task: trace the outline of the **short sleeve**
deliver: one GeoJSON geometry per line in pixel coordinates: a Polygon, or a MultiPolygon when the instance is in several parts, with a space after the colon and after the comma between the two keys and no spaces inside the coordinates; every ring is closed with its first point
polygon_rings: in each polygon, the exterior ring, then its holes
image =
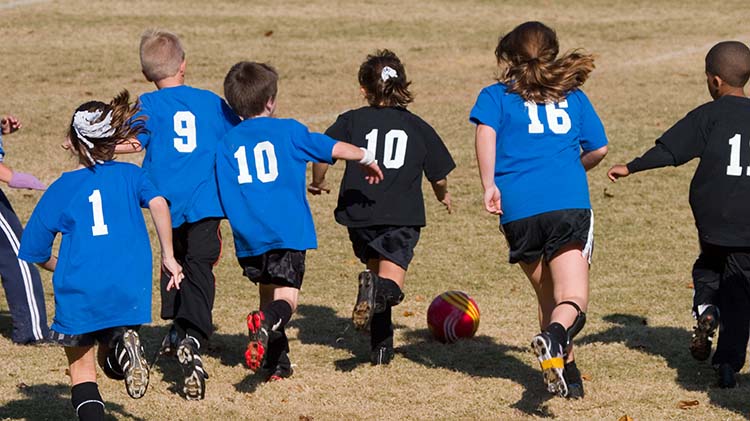
{"type": "Polygon", "coordinates": [[[149,208],[149,202],[156,197],[162,196],[162,194],[158,191],[145,171],[136,166],[137,170],[135,178],[139,203],[142,208],[149,208]]]}
{"type": "Polygon", "coordinates": [[[426,149],[426,156],[424,164],[424,172],[427,179],[431,182],[443,179],[456,167],[455,163],[450,153],[442,140],[435,130],[424,122],[422,133],[423,133],[426,149]]]}
{"type": "Polygon", "coordinates": [[[603,147],[609,143],[607,138],[604,127],[599,117],[588,98],[580,89],[575,95],[579,98],[581,110],[580,131],[580,143],[581,147],[584,152],[592,151],[603,147]]]}
{"type": "Polygon", "coordinates": [[[350,138],[351,136],[349,132],[349,118],[348,114],[343,114],[338,116],[337,120],[325,131],[325,135],[337,140],[346,142],[351,144],[350,138]]]}
{"type": "Polygon", "coordinates": [[[308,129],[302,124],[292,120],[296,127],[292,135],[292,142],[295,147],[297,156],[302,160],[308,162],[322,162],[331,164],[333,160],[332,156],[333,148],[337,141],[327,135],[319,133],[310,133],[308,129]]]}
{"type": "Polygon", "coordinates": [[[34,210],[23,232],[18,257],[23,260],[33,263],[43,263],[49,260],[51,256],[54,239],[59,230],[55,226],[59,217],[53,212],[54,208],[50,207],[49,201],[46,192],[34,210]]]}
{"type": "Polygon", "coordinates": [[[495,85],[485,88],[481,91],[470,113],[470,121],[477,125],[482,124],[492,127],[496,133],[499,131],[500,123],[502,112],[502,106],[498,98],[493,94],[492,89],[495,85]]]}
{"type": "Polygon", "coordinates": [[[226,102],[225,100],[221,99],[220,102],[220,110],[221,118],[224,123],[225,127],[225,131],[228,131],[241,122],[241,120],[230,106],[226,102]]]}

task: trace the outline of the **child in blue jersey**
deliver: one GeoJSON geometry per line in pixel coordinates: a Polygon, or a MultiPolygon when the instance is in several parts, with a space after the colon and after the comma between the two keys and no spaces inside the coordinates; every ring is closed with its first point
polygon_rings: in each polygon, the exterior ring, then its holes
{"type": "Polygon", "coordinates": [[[164,339],[160,353],[171,354],[175,351],[184,371],[184,392],[187,399],[194,400],[204,399],[207,374],[203,368],[200,352],[206,345],[213,331],[212,311],[215,297],[215,282],[213,268],[221,252],[220,220],[225,216],[218,198],[215,169],[216,146],[225,133],[240,121],[221,98],[212,92],[184,85],[186,63],[184,50],[178,37],[170,32],[153,30],[143,33],[140,46],[140,55],[143,73],[148,81],[154,82],[158,90],[140,96],[141,113],[149,118],[145,122],[146,130],[138,135],[137,142],[122,146],[117,150],[125,152],[146,149],[142,166],[155,185],[169,202],[172,220],[175,257],[185,268],[185,280],[180,290],[167,291],[168,275],[162,274],[162,319],[174,320],[173,327],[164,339]]]}
{"type": "Polygon", "coordinates": [[[245,355],[247,366],[254,371],[264,369],[270,381],[291,376],[292,372],[287,339],[284,328],[295,310],[305,269],[305,251],[317,247],[315,229],[306,196],[306,167],[308,162],[331,162],[335,159],[358,160],[366,174],[367,183],[377,183],[383,178],[373,154],[366,149],[336,141],[325,135],[310,133],[306,127],[295,120],[273,118],[276,102],[278,75],[273,68],[265,64],[241,61],[231,68],[224,81],[225,97],[243,121],[223,138],[217,153],[217,173],[221,199],[233,232],[237,257],[245,275],[259,286],[260,310],[248,313],[247,322],[250,339],[245,355]]]}
{"type": "Polygon", "coordinates": [[[587,97],[580,89],[594,66],[592,57],[575,51],[558,57],[559,47],[555,32],[540,22],[525,22],[500,39],[495,53],[502,72],[498,82],[482,89],[469,118],[476,126],[476,150],[487,212],[500,216],[501,229],[509,244],[511,263],[519,263],[536,291],[541,332],[532,339],[532,347],[541,365],[548,390],[561,396],[580,399],[584,394],[580,373],[576,366],[572,349],[572,340],[583,327],[588,300],[588,272],[593,246],[593,217],[589,197],[586,171],[597,165],[606,154],[608,144],[603,126],[587,97]]]}
{"type": "Polygon", "coordinates": [[[93,101],[81,105],[74,113],[64,147],[77,156],[79,165],[75,170],[65,173],[47,189],[34,210],[22,238],[19,257],[29,262],[43,263],[54,268],[53,282],[56,312],[50,334],[52,341],[64,346],[70,366],[73,405],[79,418],[83,420],[98,420],[104,418],[104,405],[96,383],[96,359],[108,378],[124,379],[128,394],[134,398],[141,398],[148,387],[149,371],[137,333],[138,325],[151,322],[151,287],[152,257],[149,239],[141,208],[149,208],[155,224],[161,247],[162,270],[170,275],[169,289],[178,288],[182,278],[182,269],[173,256],[171,241],[170,218],[167,202],[156,190],[145,172],[134,164],[112,162],[116,144],[137,135],[142,129],[133,118],[138,109],[130,103],[128,91],[124,91],[109,104],[93,101]],[[62,234],[58,260],[50,256],[57,233],[62,234]],[[96,357],[93,348],[97,342],[99,346],[96,357]]]}

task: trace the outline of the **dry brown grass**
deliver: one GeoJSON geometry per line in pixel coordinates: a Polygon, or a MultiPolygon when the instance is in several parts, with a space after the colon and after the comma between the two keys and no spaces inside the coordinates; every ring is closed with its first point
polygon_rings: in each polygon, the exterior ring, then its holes
{"type": "MultiPolygon", "coordinates": [[[[352,255],[344,229],[331,219],[335,195],[312,199],[321,248],[310,253],[300,309],[289,329],[296,375],[288,381],[261,385],[240,362],[245,343],[244,315],[257,304],[257,294],[237,269],[227,225],[224,256],[216,270],[218,285],[215,318],[218,329],[205,362],[211,375],[205,402],[186,402],[170,388],[179,375],[176,363],[161,364],[154,372],[149,393],[140,401],[129,400],[120,383],[102,378],[100,384],[111,415],[124,419],[363,419],[526,419],[538,417],[615,420],[626,414],[636,420],[750,418],[750,376],[743,372],[737,390],[717,390],[710,365],[693,361],[687,352],[692,291],[687,287],[697,242],[686,196],[694,165],[642,174],[612,186],[605,179],[606,168],[643,152],[664,129],[695,106],[708,100],[701,68],[704,53],[716,41],[731,38],[750,40],[746,2],[650,1],[439,1],[423,2],[381,1],[191,2],[51,2],[0,8],[2,113],[16,113],[27,127],[5,141],[9,165],[40,175],[48,183],[74,164],[58,147],[74,106],[93,97],[107,99],[124,87],[137,94],[153,89],[140,76],[137,51],[139,35],[145,27],[167,27],[182,35],[188,52],[188,83],[219,92],[226,69],[240,59],[268,61],[281,70],[280,113],[307,122],[313,129],[322,130],[342,111],[361,105],[355,73],[362,57],[383,46],[395,50],[405,61],[417,98],[412,110],[432,123],[450,147],[459,166],[449,178],[457,212],[447,216],[435,200],[428,196],[428,222],[407,279],[407,299],[395,312],[397,357],[390,367],[370,367],[366,362],[367,340],[352,331],[348,317],[356,289],[354,277],[361,268],[352,255]],[[593,269],[589,322],[579,341],[578,358],[586,380],[587,399],[573,403],[547,395],[527,344],[537,327],[534,297],[519,269],[506,264],[506,248],[493,219],[483,212],[473,153],[473,128],[466,119],[478,91],[493,80],[495,44],[498,34],[527,19],[540,19],[557,29],[564,48],[582,47],[597,55],[597,68],[585,89],[605,122],[611,142],[610,157],[590,174],[591,194],[597,218],[597,247],[593,269]],[[447,346],[427,339],[425,317],[430,298],[447,289],[464,289],[477,300],[483,315],[477,339],[447,346]],[[698,406],[678,409],[680,400],[698,400],[698,406]]],[[[56,347],[18,347],[8,340],[10,324],[4,303],[0,315],[0,419],[71,419],[64,353],[56,347]]],[[[4,189],[24,222],[40,195],[4,189]]],[[[142,330],[151,353],[164,331],[163,321],[142,330]]],[[[49,314],[54,313],[49,276],[45,275],[49,314]]],[[[332,180],[339,179],[341,168],[333,168],[332,180]]]]}

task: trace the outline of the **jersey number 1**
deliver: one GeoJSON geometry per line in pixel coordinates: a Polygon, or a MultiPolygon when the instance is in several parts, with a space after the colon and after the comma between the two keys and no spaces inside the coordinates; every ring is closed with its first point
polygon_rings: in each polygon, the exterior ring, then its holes
{"type": "MultiPolygon", "coordinates": [[[[253,148],[253,152],[255,164],[256,174],[259,180],[263,183],[273,182],[278,176],[278,165],[274,145],[268,141],[264,141],[259,143],[253,148]]],[[[240,146],[235,153],[234,156],[237,160],[239,172],[237,179],[239,184],[252,183],[253,178],[249,171],[248,161],[245,146],[240,146]]]]}
{"type": "MultiPolygon", "coordinates": [[[[728,140],[730,147],[730,157],[729,164],[726,170],[726,174],[730,176],[741,176],[743,168],[740,163],[741,141],[741,134],[736,134],[728,140]]],[[[750,165],[746,171],[746,175],[750,176],[750,165]]]]}
{"type": "Polygon", "coordinates": [[[102,200],[100,190],[94,189],[92,193],[88,198],[89,202],[92,204],[93,218],[94,224],[92,227],[92,236],[99,236],[108,235],[108,228],[104,221],[103,209],[102,204],[102,200]]]}

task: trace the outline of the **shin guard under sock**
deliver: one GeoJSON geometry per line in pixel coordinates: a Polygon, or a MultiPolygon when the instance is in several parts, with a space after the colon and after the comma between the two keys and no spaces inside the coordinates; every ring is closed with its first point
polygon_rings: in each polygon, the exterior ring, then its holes
{"type": "Polygon", "coordinates": [[[104,420],[104,404],[96,383],[94,382],[85,382],[73,386],[71,389],[71,399],[72,405],[79,419],[83,421],[97,421],[104,420]]]}
{"type": "Polygon", "coordinates": [[[377,289],[376,294],[382,298],[387,307],[396,306],[404,299],[404,295],[401,289],[397,283],[390,279],[382,277],[378,277],[377,289]]]}
{"type": "Polygon", "coordinates": [[[288,302],[284,300],[275,300],[267,305],[262,311],[271,330],[276,331],[282,331],[291,318],[292,314],[292,308],[288,302]]]}
{"type": "Polygon", "coordinates": [[[391,316],[392,318],[392,313],[391,306],[386,306],[386,310],[382,312],[374,314],[372,319],[370,328],[371,336],[371,348],[374,349],[380,346],[393,347],[393,330],[391,316]]]}

